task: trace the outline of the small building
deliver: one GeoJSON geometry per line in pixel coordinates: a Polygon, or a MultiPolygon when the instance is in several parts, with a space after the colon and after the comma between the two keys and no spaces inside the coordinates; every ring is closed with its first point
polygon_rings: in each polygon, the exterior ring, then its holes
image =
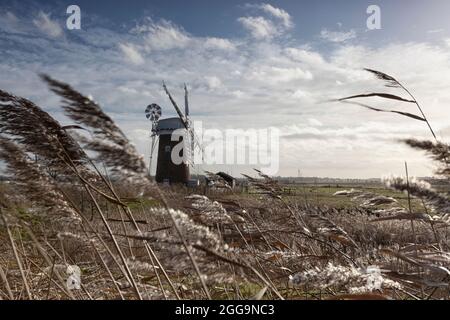
{"type": "Polygon", "coordinates": [[[187,187],[190,188],[196,188],[200,186],[200,180],[196,179],[189,179],[187,183],[187,187]]]}
{"type": "Polygon", "coordinates": [[[224,172],[219,172],[215,174],[220,177],[227,182],[228,185],[232,188],[234,188],[236,185],[236,179],[230,175],[224,172]]]}

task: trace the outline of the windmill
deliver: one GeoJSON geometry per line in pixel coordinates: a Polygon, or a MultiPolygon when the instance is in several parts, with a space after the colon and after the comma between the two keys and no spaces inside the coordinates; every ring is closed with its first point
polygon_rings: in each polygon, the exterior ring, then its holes
{"type": "Polygon", "coordinates": [[[151,136],[150,134],[151,142],[150,154],[149,165],[149,175],[151,175],[151,172],[152,160],[157,140],[156,129],[158,121],[162,114],[161,107],[155,103],[152,103],[146,107],[145,112],[146,118],[152,123],[151,136]]]}
{"type": "Polygon", "coordinates": [[[202,151],[202,147],[197,138],[193,129],[189,114],[188,91],[186,85],[184,85],[185,111],[184,115],[168,90],[163,81],[163,88],[175,110],[178,116],[164,119],[160,119],[161,114],[161,108],[156,104],[152,104],[147,107],[145,112],[147,118],[152,122],[150,158],[149,171],[151,170],[152,160],[157,140],[159,140],[156,172],[155,181],[162,183],[189,183],[190,179],[189,166],[194,165],[194,154],[196,146],[202,151]],[[176,162],[173,157],[173,152],[183,159],[180,164],[176,162]],[[173,139],[176,130],[177,135],[173,139]]]}

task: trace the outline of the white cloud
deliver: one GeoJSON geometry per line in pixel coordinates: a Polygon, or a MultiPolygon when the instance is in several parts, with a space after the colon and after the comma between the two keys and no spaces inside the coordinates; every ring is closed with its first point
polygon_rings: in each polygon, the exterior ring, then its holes
{"type": "Polygon", "coordinates": [[[314,118],[309,118],[311,119],[308,119],[309,124],[313,126],[323,126],[323,124],[318,120],[314,118]]]}
{"type": "Polygon", "coordinates": [[[242,24],[244,28],[248,30],[254,38],[259,39],[269,39],[278,33],[278,31],[274,24],[271,21],[259,16],[260,17],[241,17],[237,20],[242,24]]]}
{"type": "Polygon", "coordinates": [[[428,30],[427,33],[431,34],[436,33],[440,33],[444,31],[444,29],[431,29],[433,30],[428,30]]]}
{"type": "Polygon", "coordinates": [[[285,50],[286,54],[294,60],[308,64],[317,66],[318,65],[326,63],[320,53],[314,51],[302,49],[294,48],[286,48],[285,50]]]}
{"type": "Polygon", "coordinates": [[[335,31],[330,31],[326,29],[322,29],[320,34],[321,38],[332,42],[343,42],[356,38],[356,33],[352,28],[351,30],[347,32],[335,31]]]}
{"type": "Polygon", "coordinates": [[[203,49],[213,50],[232,51],[236,50],[236,46],[235,42],[229,39],[214,37],[196,37],[189,34],[182,28],[167,20],[163,20],[156,22],[150,19],[146,19],[142,24],[138,25],[130,31],[131,33],[138,36],[140,40],[140,45],[146,52],[165,51],[176,49],[185,49],[189,48],[194,50],[203,49]]]}
{"type": "Polygon", "coordinates": [[[220,88],[223,85],[221,80],[218,77],[214,76],[206,76],[204,78],[207,84],[208,88],[212,90],[220,88]]]}
{"type": "Polygon", "coordinates": [[[166,20],[162,20],[160,23],[155,23],[148,19],[145,23],[136,27],[132,31],[133,33],[142,34],[144,35],[145,43],[146,48],[150,51],[153,50],[167,50],[177,48],[183,48],[187,46],[191,40],[190,35],[186,33],[183,29],[166,20]]]}
{"type": "Polygon", "coordinates": [[[304,70],[299,67],[284,68],[280,67],[270,66],[264,66],[256,69],[249,75],[249,79],[256,80],[263,82],[275,84],[279,82],[288,82],[298,80],[312,80],[314,75],[308,70],[304,70]]]}
{"type": "Polygon", "coordinates": [[[19,20],[12,12],[8,11],[5,13],[0,15],[0,21],[7,23],[12,23],[14,24],[18,22],[19,20]]]}
{"type": "Polygon", "coordinates": [[[293,23],[289,14],[289,13],[282,9],[274,7],[271,5],[266,3],[260,5],[259,8],[268,13],[281,20],[285,28],[291,28],[293,27],[293,23]]]}
{"type": "Polygon", "coordinates": [[[0,30],[15,32],[20,32],[20,22],[16,15],[9,11],[5,11],[7,12],[0,12],[0,30]]]}
{"type": "Polygon", "coordinates": [[[63,33],[63,31],[60,25],[55,21],[51,19],[49,14],[47,14],[42,11],[40,11],[37,16],[33,21],[34,25],[39,28],[42,32],[51,37],[54,38],[61,36],[63,33]]]}
{"type": "Polygon", "coordinates": [[[291,17],[288,12],[282,9],[278,8],[266,3],[257,5],[251,4],[246,5],[249,8],[256,8],[268,14],[268,18],[260,16],[253,16],[241,17],[237,19],[247,31],[249,31],[252,36],[257,39],[271,39],[275,36],[283,33],[294,26],[291,17]],[[276,18],[274,19],[268,19],[271,18],[276,18]]]}
{"type": "Polygon", "coordinates": [[[312,105],[315,103],[313,95],[308,91],[304,89],[296,89],[298,90],[294,90],[290,96],[287,97],[290,99],[292,99],[303,105],[312,105]]]}
{"type": "Polygon", "coordinates": [[[227,39],[213,37],[209,37],[204,40],[204,43],[206,48],[215,49],[228,50],[232,51],[236,49],[236,48],[235,44],[231,41],[227,39]]]}
{"type": "Polygon", "coordinates": [[[144,64],[144,60],[142,56],[139,52],[135,47],[134,45],[127,43],[119,43],[119,47],[122,52],[127,60],[133,64],[138,65],[144,64]]]}

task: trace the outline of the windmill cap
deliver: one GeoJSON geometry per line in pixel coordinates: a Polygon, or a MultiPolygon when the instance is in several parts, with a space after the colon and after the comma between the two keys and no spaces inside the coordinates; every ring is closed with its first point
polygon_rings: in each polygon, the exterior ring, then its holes
{"type": "Polygon", "coordinates": [[[161,134],[167,133],[171,133],[173,131],[179,129],[185,129],[185,127],[183,123],[179,117],[174,117],[172,118],[168,118],[160,120],[159,121],[156,128],[156,133],[161,134]]]}

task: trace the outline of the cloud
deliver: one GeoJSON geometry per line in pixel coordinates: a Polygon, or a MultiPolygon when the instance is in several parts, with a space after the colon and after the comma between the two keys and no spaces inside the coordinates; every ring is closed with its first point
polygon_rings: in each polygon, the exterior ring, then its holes
{"type": "Polygon", "coordinates": [[[279,35],[290,29],[294,26],[290,15],[284,10],[273,6],[269,4],[264,3],[259,5],[251,4],[247,4],[246,8],[255,8],[264,12],[268,14],[267,18],[260,16],[252,16],[242,17],[238,18],[238,22],[240,22],[245,29],[256,39],[272,39],[274,36],[279,35]],[[276,20],[270,19],[275,18],[276,20]]]}
{"type": "Polygon", "coordinates": [[[148,51],[157,50],[167,50],[177,48],[183,48],[187,46],[191,40],[190,35],[186,33],[183,29],[169,21],[163,19],[160,23],[156,23],[151,20],[147,19],[145,23],[137,26],[131,31],[134,33],[144,35],[145,46],[148,51]]]}
{"type": "Polygon", "coordinates": [[[393,140],[397,138],[408,134],[412,132],[410,128],[404,127],[390,127],[386,125],[375,124],[374,122],[369,122],[356,125],[353,126],[347,125],[342,126],[337,124],[333,127],[324,127],[324,124],[320,121],[314,118],[310,118],[302,125],[294,125],[284,126],[282,132],[282,139],[300,139],[323,140],[336,140],[340,141],[345,140],[359,140],[354,143],[361,143],[361,141],[378,140],[393,140]]]}
{"type": "Polygon", "coordinates": [[[47,14],[42,11],[40,11],[37,16],[33,21],[34,25],[40,30],[47,35],[53,38],[57,38],[63,34],[63,30],[59,24],[55,21],[51,19],[49,14],[47,14]]]}
{"type": "Polygon", "coordinates": [[[124,43],[119,43],[119,47],[120,49],[123,53],[126,59],[133,64],[138,65],[140,65],[144,63],[144,59],[143,58],[137,49],[132,44],[124,43]]]}
{"type": "Polygon", "coordinates": [[[7,11],[4,13],[0,14],[0,21],[3,23],[8,23],[15,24],[20,21],[19,20],[12,12],[8,11],[7,11]]]}
{"type": "Polygon", "coordinates": [[[303,69],[299,67],[294,67],[286,68],[271,66],[264,66],[255,70],[250,74],[249,78],[254,80],[258,80],[262,82],[270,83],[287,82],[298,80],[312,80],[313,76],[311,72],[303,69]]]}
{"type": "Polygon", "coordinates": [[[302,62],[306,64],[313,65],[317,66],[325,63],[324,59],[320,53],[314,51],[296,48],[286,48],[285,50],[286,54],[294,60],[297,61],[302,62]]]}
{"type": "Polygon", "coordinates": [[[0,12],[0,30],[2,30],[6,32],[15,32],[17,33],[23,31],[20,29],[22,29],[20,25],[20,21],[15,14],[9,11],[5,11],[7,12],[0,12]]]}
{"type": "Polygon", "coordinates": [[[335,31],[330,31],[325,28],[321,30],[320,37],[328,41],[335,42],[343,42],[356,38],[356,33],[352,28],[351,30],[347,32],[335,31]]]}
{"type": "Polygon", "coordinates": [[[236,49],[236,48],[235,44],[231,41],[227,39],[213,37],[209,37],[205,39],[204,44],[206,48],[213,49],[218,49],[232,51],[236,49]]]}
{"type": "Polygon", "coordinates": [[[314,118],[309,118],[311,119],[308,119],[309,124],[313,126],[323,126],[322,122],[321,122],[318,120],[314,118]]]}
{"type": "Polygon", "coordinates": [[[181,27],[169,21],[163,19],[157,22],[147,18],[142,23],[131,29],[130,33],[138,38],[134,49],[147,53],[162,51],[190,49],[194,51],[201,49],[211,50],[232,51],[236,50],[237,46],[235,42],[229,39],[214,37],[196,37],[188,33],[181,27]]]}
{"type": "Polygon", "coordinates": [[[259,5],[260,9],[268,13],[277,18],[281,19],[282,23],[283,23],[284,27],[288,29],[293,27],[293,23],[289,14],[289,13],[282,9],[271,6],[273,5],[267,4],[266,3],[264,4],[259,5]]]}
{"type": "Polygon", "coordinates": [[[206,75],[205,80],[207,84],[208,88],[212,90],[220,88],[223,85],[221,80],[218,77],[214,76],[207,76],[206,75]]]}
{"type": "Polygon", "coordinates": [[[444,29],[431,29],[433,30],[428,30],[427,33],[431,34],[436,33],[440,33],[444,31],[444,29]]]}
{"type": "Polygon", "coordinates": [[[263,17],[259,16],[260,17],[241,17],[237,20],[242,24],[244,28],[248,30],[254,38],[259,39],[270,39],[279,32],[273,23],[263,17]]]}

